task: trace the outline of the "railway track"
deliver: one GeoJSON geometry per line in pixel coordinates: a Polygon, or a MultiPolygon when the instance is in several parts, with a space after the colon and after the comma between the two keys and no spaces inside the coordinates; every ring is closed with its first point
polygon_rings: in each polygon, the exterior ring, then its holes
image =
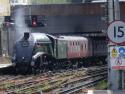
{"type": "Polygon", "coordinates": [[[81,88],[86,88],[95,84],[100,80],[105,79],[106,79],[106,76],[104,76],[106,74],[105,72],[103,73],[98,75],[88,76],[84,78],[76,80],[77,81],[73,81],[67,84],[67,87],[63,88],[63,90],[57,94],[70,94],[79,92],[79,91],[83,89],[81,88]],[[100,76],[103,75],[103,76],[103,77],[100,76]]]}
{"type": "Polygon", "coordinates": [[[70,70],[64,71],[66,70],[62,70],[59,72],[54,73],[52,72],[48,72],[43,74],[33,75],[19,75],[15,76],[13,75],[0,75],[0,94],[14,94],[12,93],[19,94],[36,94],[36,92],[41,92],[49,94],[49,93],[56,94],[77,94],[77,92],[79,92],[84,88],[92,86],[102,80],[107,78],[107,66],[101,66],[99,67],[94,67],[86,68],[82,68],[75,70],[70,70]]]}

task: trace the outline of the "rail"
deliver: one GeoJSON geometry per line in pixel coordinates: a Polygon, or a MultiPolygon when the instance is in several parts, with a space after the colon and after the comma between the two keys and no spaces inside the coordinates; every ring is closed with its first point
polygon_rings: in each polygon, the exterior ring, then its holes
{"type": "Polygon", "coordinates": [[[87,87],[92,86],[100,81],[104,79],[106,79],[107,75],[107,66],[101,66],[99,67],[82,68],[74,70],[69,70],[65,71],[65,70],[58,72],[54,73],[52,72],[48,72],[43,74],[35,75],[37,76],[31,75],[20,75],[16,76],[12,75],[0,75],[0,94],[8,94],[19,93],[23,94],[26,93],[30,94],[38,92],[42,92],[41,91],[45,93],[52,92],[55,94],[57,93],[60,94],[73,94],[74,91],[74,94],[77,92],[80,92],[83,88],[87,87]]]}

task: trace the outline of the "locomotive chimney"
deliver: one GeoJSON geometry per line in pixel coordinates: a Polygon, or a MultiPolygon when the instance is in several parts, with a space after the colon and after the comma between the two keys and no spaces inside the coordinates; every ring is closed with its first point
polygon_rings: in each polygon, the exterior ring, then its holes
{"type": "Polygon", "coordinates": [[[24,39],[27,40],[29,39],[29,32],[24,32],[24,39]]]}

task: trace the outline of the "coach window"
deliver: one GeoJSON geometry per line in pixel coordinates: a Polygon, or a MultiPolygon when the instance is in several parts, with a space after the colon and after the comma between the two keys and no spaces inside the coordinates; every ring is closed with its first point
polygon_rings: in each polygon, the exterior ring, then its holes
{"type": "Polygon", "coordinates": [[[78,42],[76,40],[76,45],[78,45],[78,42]]]}
{"type": "Polygon", "coordinates": [[[72,53],[72,41],[70,41],[70,50],[72,53]]]}
{"type": "Polygon", "coordinates": [[[80,49],[83,50],[83,44],[81,44],[80,49]]]}
{"type": "Polygon", "coordinates": [[[79,41],[78,44],[79,45],[80,45],[79,41]]]}
{"type": "Polygon", "coordinates": [[[75,43],[73,41],[73,47],[75,43]]]}
{"type": "Polygon", "coordinates": [[[85,44],[85,51],[86,49],[86,42],[85,44]]]}
{"type": "Polygon", "coordinates": [[[92,43],[95,45],[95,48],[99,47],[97,46],[97,42],[92,43]]]}
{"type": "Polygon", "coordinates": [[[72,42],[70,42],[70,46],[72,46],[72,42]]]}
{"type": "Polygon", "coordinates": [[[100,40],[99,43],[100,44],[99,48],[102,49],[103,45],[101,45],[102,43],[100,40]]]}
{"type": "MultiPolygon", "coordinates": [[[[106,48],[104,47],[106,46],[102,45],[102,49],[106,48]]],[[[102,44],[104,44],[103,40],[101,43],[102,44]]]]}
{"type": "Polygon", "coordinates": [[[76,51],[78,51],[78,42],[76,40],[76,51]]]}

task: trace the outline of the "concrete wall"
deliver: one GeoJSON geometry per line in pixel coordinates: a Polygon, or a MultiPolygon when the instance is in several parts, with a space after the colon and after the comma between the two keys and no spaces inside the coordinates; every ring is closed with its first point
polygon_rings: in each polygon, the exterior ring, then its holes
{"type": "Polygon", "coordinates": [[[100,32],[101,32],[104,27],[104,23],[101,21],[101,17],[97,15],[93,16],[48,16],[44,17],[46,18],[46,21],[43,22],[47,25],[44,27],[32,28],[33,32],[41,32],[53,34],[79,34],[91,32],[92,33],[97,32],[95,33],[100,32]]]}

